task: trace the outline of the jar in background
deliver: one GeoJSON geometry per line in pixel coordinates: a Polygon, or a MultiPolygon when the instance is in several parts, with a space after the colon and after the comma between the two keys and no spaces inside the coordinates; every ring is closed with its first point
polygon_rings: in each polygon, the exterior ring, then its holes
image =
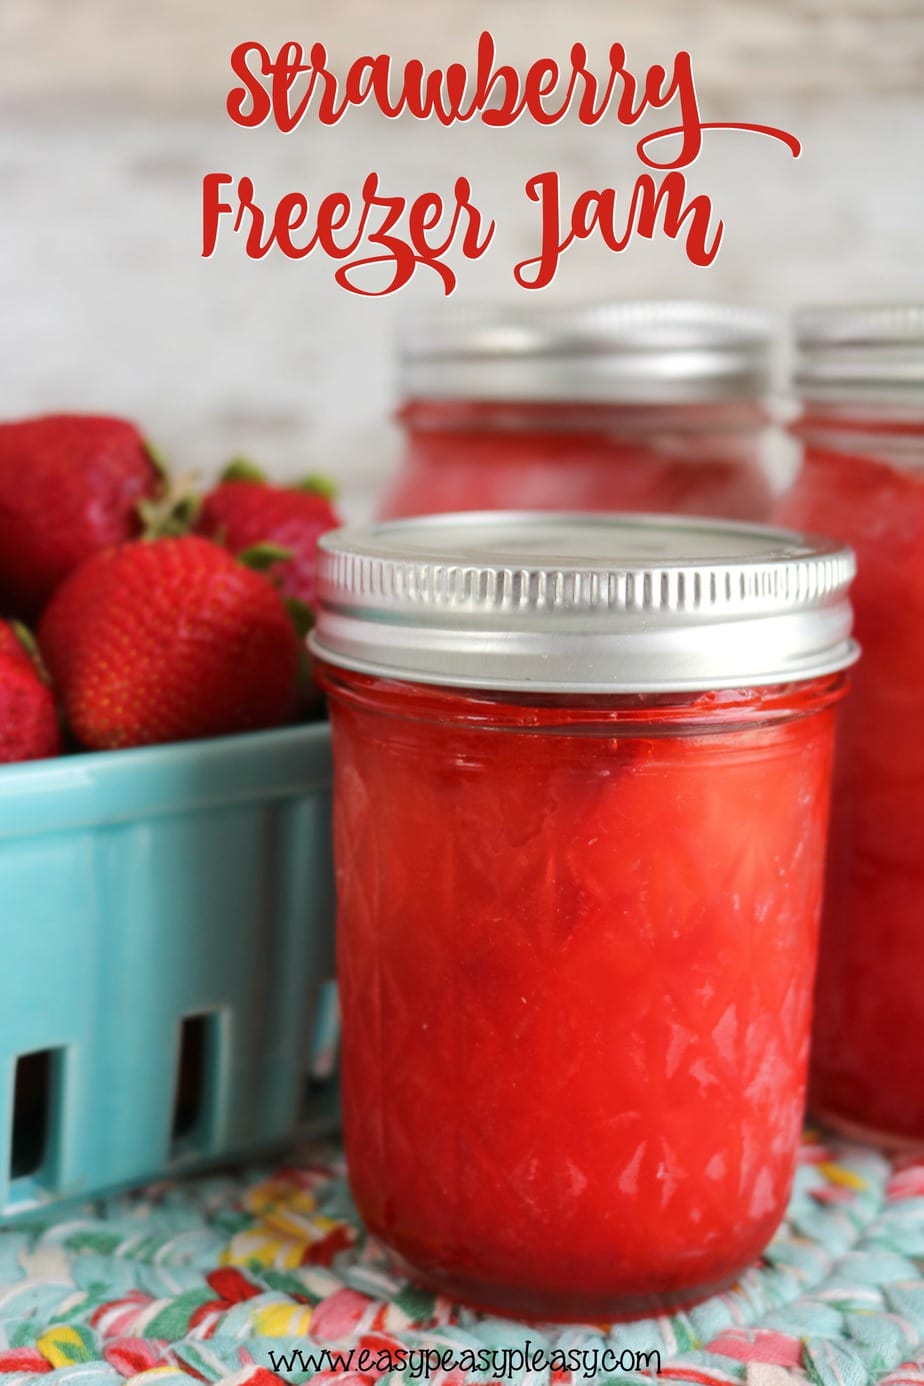
{"type": "Polygon", "coordinates": [[[859,563],[854,598],[857,635],[864,654],[840,730],[832,818],[831,846],[816,1002],[811,1099],[819,1115],[845,1130],[887,1143],[924,1144],[924,601],[924,306],[808,309],[797,318],[797,388],[803,410],[794,430],[805,450],[802,472],[778,510],[784,522],[821,528],[855,547],[859,563]]]}
{"type": "Polygon", "coordinates": [[[408,326],[399,348],[400,388],[404,402],[398,416],[406,431],[403,465],[380,507],[383,518],[459,510],[530,509],[681,513],[744,520],[765,520],[772,502],[769,411],[771,328],[764,315],[723,305],[682,302],[637,302],[567,311],[507,308],[453,317],[441,314],[408,326]]]}
{"type": "Polygon", "coordinates": [[[416,519],[322,537],[319,610],[312,646],[330,705],[334,744],[339,977],[343,1017],[342,1102],[348,1169],[357,1205],[367,1224],[423,1283],[476,1306],[529,1318],[603,1320],[689,1304],[732,1281],[767,1245],[786,1206],[800,1137],[835,710],[850,661],[849,550],[758,527],[676,520],[497,514],[416,519]]]}

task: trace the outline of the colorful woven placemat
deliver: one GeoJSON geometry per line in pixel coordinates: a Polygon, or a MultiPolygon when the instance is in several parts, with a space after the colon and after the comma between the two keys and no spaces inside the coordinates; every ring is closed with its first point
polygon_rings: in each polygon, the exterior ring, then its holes
{"type": "Polygon", "coordinates": [[[339,1151],[309,1149],[280,1167],[153,1186],[75,1212],[47,1213],[0,1232],[0,1386],[37,1381],[82,1386],[119,1386],[124,1381],[173,1386],[232,1379],[253,1386],[314,1379],[355,1383],[429,1379],[456,1386],[468,1381],[651,1381],[644,1371],[613,1369],[607,1346],[628,1363],[633,1353],[659,1351],[664,1379],[701,1386],[776,1386],[805,1380],[817,1386],[924,1385],[924,1160],[891,1162],[872,1151],[806,1137],[788,1218],[761,1264],[750,1270],[733,1290],[682,1314],[617,1326],[529,1327],[474,1313],[415,1289],[395,1276],[382,1249],[362,1232],[349,1198],[339,1151]],[[364,1347],[366,1370],[313,1369],[300,1353],[364,1347]],[[527,1340],[548,1352],[551,1366],[525,1376],[514,1354],[527,1340]],[[452,1354],[457,1366],[426,1371],[422,1350],[452,1354]],[[467,1362],[490,1348],[492,1369],[470,1371],[467,1362]],[[379,1372],[388,1355],[402,1370],[379,1372]]]}

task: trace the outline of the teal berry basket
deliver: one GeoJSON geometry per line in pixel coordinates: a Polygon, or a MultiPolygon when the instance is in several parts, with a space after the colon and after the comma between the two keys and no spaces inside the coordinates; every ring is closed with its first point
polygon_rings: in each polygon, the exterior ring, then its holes
{"type": "Polygon", "coordinates": [[[68,757],[0,768],[0,1218],[63,1200],[79,1199],[266,1149],[303,1132],[317,1132],[336,1121],[336,996],[333,980],[333,877],[330,838],[330,736],[325,723],[185,744],[68,757]]]}

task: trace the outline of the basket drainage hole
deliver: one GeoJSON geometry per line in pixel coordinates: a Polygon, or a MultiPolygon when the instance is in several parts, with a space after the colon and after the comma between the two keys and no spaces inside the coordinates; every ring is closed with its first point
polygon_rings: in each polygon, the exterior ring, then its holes
{"type": "Polygon", "coordinates": [[[183,1018],[180,1031],[180,1042],[175,1101],[171,1136],[174,1145],[187,1143],[202,1132],[207,1104],[207,1078],[212,1050],[214,1025],[219,1017],[213,1015],[194,1015],[183,1018]]]}
{"type": "Polygon", "coordinates": [[[16,1179],[36,1174],[44,1164],[48,1143],[50,1120],[53,1050],[42,1050],[23,1055],[17,1060],[15,1072],[10,1165],[10,1177],[16,1179]]]}
{"type": "Polygon", "coordinates": [[[331,979],[321,984],[317,995],[313,1028],[309,1048],[306,1080],[303,1091],[301,1118],[306,1121],[328,1106],[331,1095],[336,1096],[340,1039],[340,1015],[337,983],[331,979]]]}

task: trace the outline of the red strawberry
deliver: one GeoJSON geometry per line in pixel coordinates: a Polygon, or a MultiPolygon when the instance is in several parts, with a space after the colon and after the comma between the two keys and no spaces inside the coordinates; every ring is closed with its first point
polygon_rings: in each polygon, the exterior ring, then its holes
{"type": "Polygon", "coordinates": [[[139,500],[155,496],[162,486],[161,474],[135,425],[119,419],[79,415],[59,415],[0,424],[0,612],[31,618],[37,615],[62,579],[89,555],[138,535],[141,526],[135,510],[139,500]]]}
{"type": "Polygon", "coordinates": [[[248,463],[237,461],[226,470],[219,485],[204,497],[196,526],[196,531],[223,543],[235,554],[263,545],[274,545],[289,552],[290,558],[278,560],[266,570],[283,595],[311,607],[316,594],[317,543],[321,534],[340,525],[340,520],[331,502],[329,489],[323,482],[311,479],[295,487],[274,486],[267,483],[260,472],[248,463]]]}
{"type": "Polygon", "coordinates": [[[280,725],[291,719],[295,709],[299,645],[283,601],[264,576],[244,566],[223,549],[198,536],[185,536],[124,545],[93,556],[64,582],[50,602],[40,626],[40,644],[63,701],[66,717],[77,739],[87,748],[104,749],[192,739],[280,725]]]}
{"type": "Polygon", "coordinates": [[[61,748],[60,729],[53,695],[37,659],[12,627],[0,621],[0,764],[44,758],[59,755],[61,748]]]}

